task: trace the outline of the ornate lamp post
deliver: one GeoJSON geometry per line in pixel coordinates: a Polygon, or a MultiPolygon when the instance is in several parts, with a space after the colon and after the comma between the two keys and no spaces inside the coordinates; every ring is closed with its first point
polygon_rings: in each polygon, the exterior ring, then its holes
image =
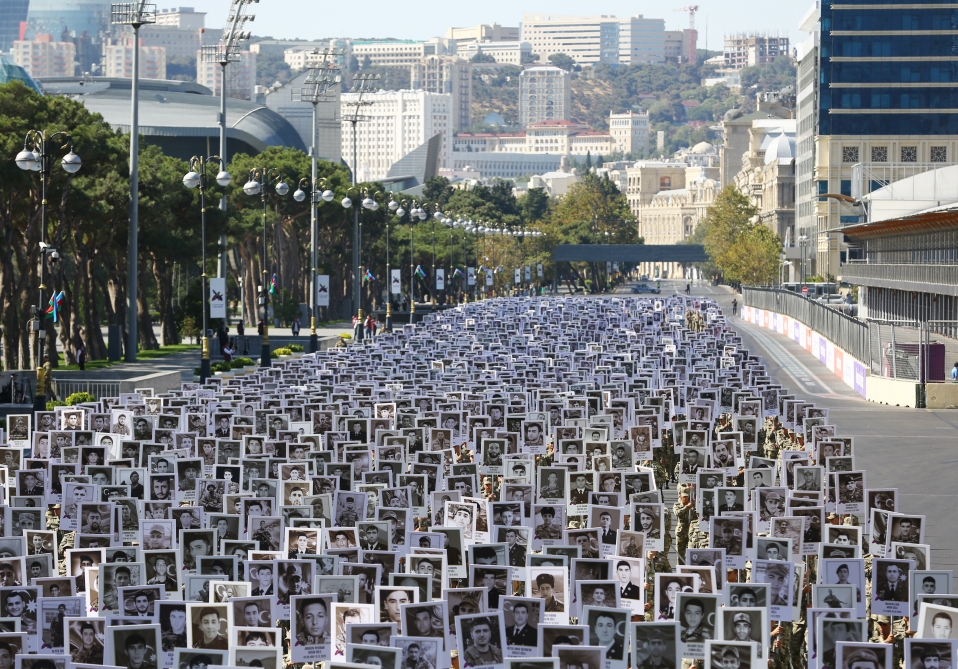
{"type": "MultiPolygon", "coordinates": [[[[317,221],[318,216],[317,209],[319,202],[331,202],[335,195],[329,188],[325,178],[311,180],[303,177],[299,183],[297,190],[293,194],[294,201],[303,202],[306,198],[305,188],[309,188],[311,216],[311,262],[310,295],[309,301],[310,307],[310,337],[309,352],[313,353],[318,350],[318,338],[316,330],[317,298],[317,287],[316,282],[318,257],[317,234],[318,236],[317,221]]],[[[316,163],[314,157],[313,162],[314,168],[316,163]]]]}
{"type": "Polygon", "coordinates": [[[263,204],[263,245],[262,264],[263,282],[259,289],[259,314],[263,322],[263,333],[261,353],[261,367],[271,367],[271,361],[269,339],[269,315],[268,311],[270,280],[268,266],[267,246],[268,242],[267,210],[268,204],[268,187],[272,181],[276,180],[275,192],[281,197],[286,195],[289,189],[279,168],[255,168],[250,170],[248,182],[244,186],[244,192],[250,196],[260,196],[263,204]]]}
{"type": "Polygon", "coordinates": [[[207,177],[206,168],[209,163],[213,163],[219,166],[219,170],[215,178],[217,184],[223,187],[228,186],[231,182],[231,175],[225,171],[224,161],[218,155],[207,158],[194,156],[190,160],[190,170],[183,178],[183,184],[188,188],[199,188],[200,195],[201,215],[202,273],[202,333],[202,347],[200,373],[200,382],[204,384],[210,375],[210,363],[209,344],[207,324],[207,303],[209,299],[207,284],[206,241],[206,210],[205,197],[207,185],[207,177]]]}
{"type": "MultiPolygon", "coordinates": [[[[31,321],[33,330],[36,334],[35,344],[37,377],[36,381],[35,410],[46,410],[46,395],[40,393],[45,381],[43,365],[43,354],[42,347],[45,343],[47,332],[45,321],[41,314],[46,288],[46,267],[48,258],[53,264],[59,261],[59,253],[46,242],[47,218],[47,189],[51,171],[55,139],[59,137],[62,141],[61,151],[69,145],[70,149],[61,160],[61,168],[69,174],[75,174],[81,168],[82,162],[79,156],[73,151],[72,138],[67,131],[59,131],[48,135],[38,130],[30,130],[25,137],[23,150],[17,154],[15,161],[18,167],[25,171],[40,171],[41,190],[40,253],[40,271],[39,300],[35,308],[36,318],[31,321]]],[[[54,294],[50,301],[55,322],[58,308],[58,297],[54,294]]]]}

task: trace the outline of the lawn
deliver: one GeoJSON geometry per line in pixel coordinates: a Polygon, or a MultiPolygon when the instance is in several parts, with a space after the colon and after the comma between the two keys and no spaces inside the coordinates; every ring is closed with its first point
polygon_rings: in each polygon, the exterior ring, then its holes
{"type": "MultiPolygon", "coordinates": [[[[139,350],[137,353],[137,360],[151,360],[182,352],[191,351],[199,351],[200,345],[184,344],[163,346],[155,350],[139,350]]],[[[124,364],[122,360],[113,362],[106,360],[91,360],[86,363],[86,370],[96,370],[124,364]]],[[[56,369],[61,371],[80,370],[76,364],[66,366],[62,352],[59,353],[59,365],[56,369]]]]}

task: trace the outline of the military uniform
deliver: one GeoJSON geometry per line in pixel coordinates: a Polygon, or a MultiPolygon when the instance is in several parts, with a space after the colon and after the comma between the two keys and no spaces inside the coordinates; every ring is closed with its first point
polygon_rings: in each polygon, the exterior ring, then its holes
{"type": "MultiPolygon", "coordinates": [[[[646,561],[646,581],[647,585],[646,598],[645,602],[655,602],[655,573],[668,573],[672,572],[672,567],[666,554],[660,551],[655,553],[655,555],[646,561]]],[[[654,620],[655,611],[654,607],[645,613],[646,622],[654,620]]]]}
{"type": "Polygon", "coordinates": [[[673,511],[677,520],[676,534],[677,552],[679,564],[685,564],[686,552],[688,546],[691,523],[697,516],[694,507],[686,508],[679,499],[673,506],[673,511]]]}

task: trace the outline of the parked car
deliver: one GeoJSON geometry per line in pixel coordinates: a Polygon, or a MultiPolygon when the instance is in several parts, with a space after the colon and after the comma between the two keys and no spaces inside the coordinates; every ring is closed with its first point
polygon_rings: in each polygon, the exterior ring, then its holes
{"type": "Polygon", "coordinates": [[[661,292],[659,288],[654,287],[647,284],[638,284],[634,286],[633,285],[631,293],[636,294],[658,294],[661,292]]]}
{"type": "Polygon", "coordinates": [[[642,275],[640,279],[641,281],[645,282],[649,281],[649,279],[648,275],[642,275]]]}

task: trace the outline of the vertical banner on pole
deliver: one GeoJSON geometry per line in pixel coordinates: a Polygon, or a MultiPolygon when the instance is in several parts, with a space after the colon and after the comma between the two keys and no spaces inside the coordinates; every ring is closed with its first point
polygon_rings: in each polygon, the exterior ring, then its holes
{"type": "Polygon", "coordinates": [[[209,314],[210,318],[227,318],[226,291],[226,278],[209,278],[209,314]]]}
{"type": "Polygon", "coordinates": [[[531,267],[527,266],[525,268],[525,281],[530,283],[531,279],[531,267]]]}
{"type": "Polygon", "coordinates": [[[544,275],[543,266],[540,262],[538,265],[537,263],[537,274],[538,278],[542,279],[544,275]]]}
{"type": "Polygon", "coordinates": [[[618,273],[620,271],[619,268],[619,263],[617,262],[613,262],[612,265],[613,271],[614,273],[618,273]]]}
{"type": "Polygon", "coordinates": [[[319,307],[328,307],[330,304],[330,293],[329,289],[330,283],[330,279],[329,275],[316,275],[316,305],[319,307]]]}
{"type": "Polygon", "coordinates": [[[435,269],[436,290],[445,290],[445,269],[435,269]]]}
{"type": "Polygon", "coordinates": [[[401,269],[391,269],[390,288],[392,295],[398,295],[402,293],[401,269]]]}
{"type": "Polygon", "coordinates": [[[514,269],[514,284],[517,285],[521,283],[521,273],[519,268],[514,269]]]}
{"type": "Polygon", "coordinates": [[[606,271],[607,275],[612,273],[612,263],[608,261],[606,263],[606,271]]]}
{"type": "Polygon", "coordinates": [[[487,272],[485,277],[486,281],[485,282],[486,286],[493,286],[493,277],[492,273],[487,272]]]}
{"type": "Polygon", "coordinates": [[[467,285],[472,286],[476,285],[476,267],[467,267],[467,285]]]}

